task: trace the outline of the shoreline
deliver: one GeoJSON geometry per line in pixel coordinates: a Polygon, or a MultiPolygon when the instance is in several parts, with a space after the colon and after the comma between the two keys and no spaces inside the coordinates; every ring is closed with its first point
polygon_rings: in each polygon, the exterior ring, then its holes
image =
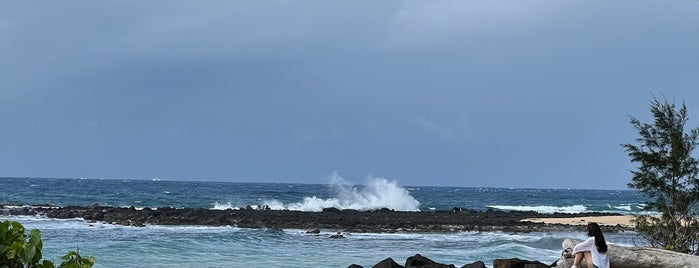
{"type": "Polygon", "coordinates": [[[570,214],[557,213],[551,214],[544,214],[532,211],[508,211],[492,210],[480,211],[472,209],[456,208],[450,211],[427,211],[409,212],[384,209],[367,211],[343,210],[328,207],[321,212],[313,212],[260,209],[236,209],[216,210],[200,208],[174,208],[164,207],[155,209],[147,208],[138,210],[133,207],[123,208],[96,205],[58,207],[46,205],[26,206],[9,205],[0,205],[0,215],[27,215],[61,219],[80,218],[88,222],[101,222],[118,225],[142,227],[148,225],[163,225],[182,226],[186,225],[213,226],[233,226],[245,228],[292,229],[310,230],[323,229],[339,230],[352,233],[393,233],[397,232],[418,233],[450,233],[466,231],[492,231],[517,232],[559,231],[578,230],[581,222],[592,220],[607,224],[607,231],[613,232],[626,231],[634,228],[619,220],[630,216],[612,213],[600,213],[594,212],[570,214]]]}
{"type": "Polygon", "coordinates": [[[571,217],[551,218],[544,217],[530,218],[522,219],[523,222],[537,222],[547,224],[561,224],[573,226],[584,226],[591,222],[597,223],[601,226],[606,227],[615,226],[619,226],[629,228],[635,228],[635,224],[631,221],[635,218],[631,215],[620,215],[598,216],[585,216],[581,217],[572,215],[571,217]]]}

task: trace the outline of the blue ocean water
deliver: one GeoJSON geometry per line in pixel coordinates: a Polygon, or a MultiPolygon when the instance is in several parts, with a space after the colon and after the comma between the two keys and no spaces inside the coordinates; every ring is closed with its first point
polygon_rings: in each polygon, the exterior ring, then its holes
{"type": "MultiPolygon", "coordinates": [[[[345,239],[327,239],[328,235],[339,230],[323,230],[319,236],[305,234],[305,230],[283,230],[249,229],[233,227],[169,226],[149,225],[143,228],[84,222],[79,219],[62,220],[33,217],[5,217],[0,218],[18,220],[28,227],[42,230],[45,258],[57,261],[62,254],[77,247],[82,254],[95,256],[99,267],[346,267],[352,262],[369,267],[387,257],[392,257],[400,263],[410,256],[419,253],[441,262],[461,265],[479,260],[491,263],[493,259],[515,257],[551,262],[558,258],[562,240],[566,238],[584,238],[584,232],[511,233],[493,232],[466,232],[450,234],[370,234],[348,233],[345,239]]],[[[637,192],[629,190],[527,189],[462,187],[399,186],[395,181],[378,178],[371,179],[362,185],[353,185],[336,176],[331,184],[253,183],[235,182],[200,182],[145,180],[50,179],[42,178],[0,178],[0,204],[47,204],[58,206],[95,204],[128,207],[192,207],[218,209],[266,205],[276,209],[318,211],[325,207],[360,209],[373,209],[386,207],[398,210],[447,210],[457,206],[476,209],[533,210],[545,213],[559,212],[570,213],[593,211],[627,213],[639,212],[648,200],[637,192]]],[[[607,240],[612,244],[632,245],[637,238],[634,232],[608,234],[607,240]]]]}

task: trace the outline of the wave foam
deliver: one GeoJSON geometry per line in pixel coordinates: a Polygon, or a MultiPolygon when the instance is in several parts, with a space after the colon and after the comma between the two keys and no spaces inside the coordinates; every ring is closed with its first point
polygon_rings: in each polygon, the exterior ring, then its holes
{"type": "MultiPolygon", "coordinates": [[[[404,188],[399,186],[396,181],[388,180],[384,178],[370,178],[366,185],[356,186],[346,181],[336,173],[331,174],[331,182],[330,186],[334,193],[334,197],[328,198],[323,198],[315,196],[308,196],[297,202],[285,204],[277,200],[263,200],[261,206],[251,205],[252,209],[257,209],[266,206],[273,210],[287,210],[321,212],[324,208],[350,209],[362,211],[386,208],[398,211],[419,211],[420,202],[410,195],[409,191],[404,188]]],[[[224,204],[216,202],[213,209],[221,210],[230,209],[238,209],[229,202],[224,204]]]]}
{"type": "MultiPolygon", "coordinates": [[[[314,196],[306,197],[300,202],[289,204],[286,208],[290,210],[309,211],[322,211],[322,209],[332,207],[340,209],[352,209],[361,211],[385,208],[401,211],[418,211],[420,202],[410,195],[409,191],[404,188],[399,186],[396,181],[391,181],[384,178],[370,178],[369,182],[364,187],[358,187],[349,183],[342,178],[337,173],[333,173],[331,177],[332,184],[336,197],[324,199],[314,196]]],[[[267,204],[273,209],[280,204],[267,204]]]]}
{"type": "Polygon", "coordinates": [[[215,210],[219,210],[236,209],[240,209],[237,207],[232,206],[231,202],[223,203],[216,202],[212,205],[214,205],[213,209],[215,210]]]}
{"type": "Polygon", "coordinates": [[[558,212],[561,213],[575,213],[588,212],[587,208],[583,205],[563,206],[513,206],[497,205],[492,206],[488,206],[488,207],[501,210],[518,211],[533,211],[541,213],[545,213],[549,214],[558,212]]]}
{"type": "Polygon", "coordinates": [[[621,206],[613,206],[613,208],[620,210],[630,211],[632,210],[630,205],[623,205],[621,206]]]}

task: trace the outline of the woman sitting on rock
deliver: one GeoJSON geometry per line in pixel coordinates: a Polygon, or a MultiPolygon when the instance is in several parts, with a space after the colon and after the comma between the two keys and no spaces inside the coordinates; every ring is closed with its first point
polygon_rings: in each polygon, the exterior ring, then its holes
{"type": "Polygon", "coordinates": [[[573,266],[570,268],[578,268],[583,259],[585,259],[588,268],[609,268],[610,264],[607,252],[608,248],[602,232],[599,225],[596,223],[588,223],[587,228],[589,238],[573,247],[573,254],[575,257],[573,266]]]}

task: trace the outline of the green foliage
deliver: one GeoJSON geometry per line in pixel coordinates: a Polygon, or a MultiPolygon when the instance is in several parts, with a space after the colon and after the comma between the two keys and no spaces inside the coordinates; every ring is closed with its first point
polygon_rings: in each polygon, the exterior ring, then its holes
{"type": "Polygon", "coordinates": [[[94,257],[90,256],[85,257],[81,257],[77,251],[71,251],[61,258],[65,260],[60,266],[60,268],[91,268],[94,263],[94,257]]]}
{"type": "MultiPolygon", "coordinates": [[[[46,260],[41,261],[42,256],[41,252],[43,245],[41,238],[41,232],[37,229],[32,230],[29,235],[25,235],[25,229],[19,222],[11,221],[4,221],[0,223],[0,268],[55,268],[54,264],[50,261],[46,260]]],[[[65,261],[61,263],[60,267],[73,268],[90,268],[94,263],[94,258],[90,256],[82,258],[76,251],[71,251],[63,257],[65,261]]]]}
{"type": "Polygon", "coordinates": [[[622,146],[628,154],[632,162],[640,164],[633,172],[632,182],[627,186],[637,189],[642,193],[652,198],[653,202],[646,207],[647,210],[656,210],[660,212],[661,216],[638,215],[635,219],[636,228],[639,233],[647,238],[651,245],[675,251],[688,253],[697,251],[697,235],[699,235],[699,223],[697,219],[697,206],[699,202],[699,165],[697,160],[691,155],[696,146],[699,135],[699,128],[695,128],[685,132],[685,126],[689,119],[687,108],[685,104],[678,108],[675,104],[653,98],[650,104],[650,110],[654,118],[653,124],[642,123],[635,117],[630,118],[631,125],[639,132],[639,136],[636,140],[637,145],[631,144],[623,144],[622,146]]]}

